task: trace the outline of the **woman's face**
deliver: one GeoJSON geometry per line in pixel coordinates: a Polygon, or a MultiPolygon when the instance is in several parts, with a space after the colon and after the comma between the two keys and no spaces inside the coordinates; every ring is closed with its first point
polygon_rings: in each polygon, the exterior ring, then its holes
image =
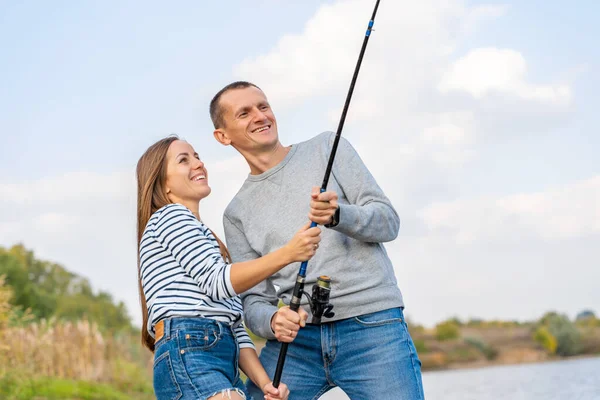
{"type": "Polygon", "coordinates": [[[211,190],[208,184],[207,170],[197,154],[189,143],[181,140],[176,140],[170,144],[167,154],[167,169],[165,186],[167,191],[168,196],[171,201],[185,205],[198,202],[209,195],[211,190]]]}

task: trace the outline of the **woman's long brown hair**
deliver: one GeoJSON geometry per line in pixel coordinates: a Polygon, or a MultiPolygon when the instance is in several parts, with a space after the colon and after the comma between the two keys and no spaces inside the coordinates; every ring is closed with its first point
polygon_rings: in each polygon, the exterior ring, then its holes
{"type": "MultiPolygon", "coordinates": [[[[141,278],[141,269],[139,253],[142,236],[148,222],[154,212],[172,202],[167,195],[165,187],[167,168],[167,153],[170,145],[179,138],[173,135],[163,139],[150,146],[138,161],[136,170],[137,180],[137,232],[138,254],[138,281],[140,298],[142,310],[142,323],[141,334],[142,344],[154,352],[154,340],[147,329],[148,317],[148,312],[146,300],[143,290],[141,278]]],[[[231,262],[231,257],[224,243],[213,233],[220,247],[221,253],[226,262],[231,262]]]]}

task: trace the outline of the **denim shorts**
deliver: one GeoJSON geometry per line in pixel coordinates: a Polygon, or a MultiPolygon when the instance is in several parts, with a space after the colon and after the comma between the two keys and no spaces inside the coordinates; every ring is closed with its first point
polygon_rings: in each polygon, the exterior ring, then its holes
{"type": "Polygon", "coordinates": [[[158,400],[191,400],[206,399],[220,393],[226,394],[233,391],[250,400],[251,398],[245,391],[244,385],[240,377],[238,366],[239,348],[235,334],[228,324],[210,319],[202,318],[175,317],[164,319],[164,336],[156,342],[155,347],[153,374],[153,382],[155,394],[158,400]]]}

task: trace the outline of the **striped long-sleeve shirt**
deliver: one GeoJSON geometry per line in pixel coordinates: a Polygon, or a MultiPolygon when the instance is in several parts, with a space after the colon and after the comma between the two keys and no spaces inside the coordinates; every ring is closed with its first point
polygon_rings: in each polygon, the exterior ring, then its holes
{"type": "Polygon", "coordinates": [[[140,263],[142,287],[148,310],[148,319],[147,330],[154,338],[154,326],[162,319],[175,316],[186,317],[198,316],[217,320],[230,324],[236,333],[240,348],[255,347],[242,324],[243,317],[241,300],[234,290],[230,278],[231,265],[226,263],[220,253],[218,244],[212,232],[185,207],[179,204],[169,204],[156,211],[147,224],[140,243],[140,263]]]}

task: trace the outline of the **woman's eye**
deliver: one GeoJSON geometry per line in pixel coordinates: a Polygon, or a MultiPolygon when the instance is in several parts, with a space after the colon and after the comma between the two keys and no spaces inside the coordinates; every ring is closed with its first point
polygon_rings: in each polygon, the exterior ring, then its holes
{"type": "Polygon", "coordinates": [[[179,163],[187,162],[187,158],[185,157],[184,157],[180,159],[179,163]]]}

